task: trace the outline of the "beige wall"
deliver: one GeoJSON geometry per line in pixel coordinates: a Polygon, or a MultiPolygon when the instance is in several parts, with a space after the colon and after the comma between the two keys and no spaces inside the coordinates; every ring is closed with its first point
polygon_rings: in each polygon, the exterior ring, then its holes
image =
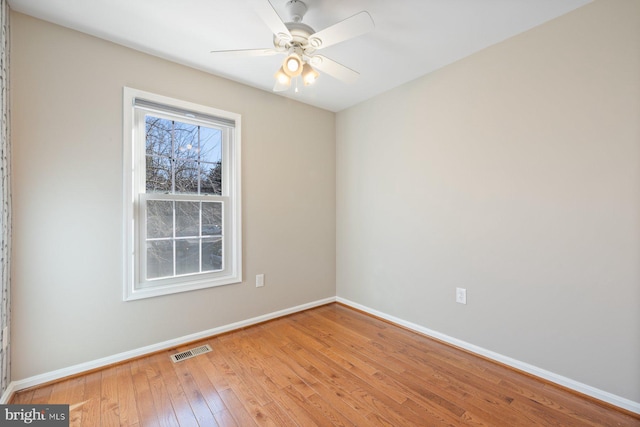
{"type": "Polygon", "coordinates": [[[640,403],[640,3],[636,0],[598,0],[588,5],[337,115],[337,296],[640,403]],[[454,302],[456,286],[468,289],[468,305],[454,302]]]}
{"type": "Polygon", "coordinates": [[[11,16],[11,69],[13,176],[12,380],[16,380],[131,350],[335,295],[335,114],[263,92],[13,12],[11,16]],[[123,252],[122,89],[124,85],[242,114],[244,283],[132,302],[122,302],[123,252]],[[255,289],[255,274],[266,273],[266,287],[255,289]]]}

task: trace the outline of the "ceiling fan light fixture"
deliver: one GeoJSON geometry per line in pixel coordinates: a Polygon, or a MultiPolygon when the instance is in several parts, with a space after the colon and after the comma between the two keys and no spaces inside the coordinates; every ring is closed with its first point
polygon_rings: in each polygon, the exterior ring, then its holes
{"type": "Polygon", "coordinates": [[[302,78],[305,86],[307,86],[314,83],[317,79],[319,77],[319,73],[315,70],[307,63],[306,62],[303,66],[302,71],[302,78]]]}
{"type": "Polygon", "coordinates": [[[283,67],[281,67],[275,74],[276,79],[279,83],[283,84],[287,84],[287,85],[291,83],[291,77],[285,72],[283,67]]]}
{"type": "Polygon", "coordinates": [[[286,57],[284,61],[282,66],[283,72],[290,77],[295,77],[301,74],[303,70],[303,63],[300,57],[297,54],[293,53],[286,57]]]}
{"type": "Polygon", "coordinates": [[[277,92],[287,90],[290,86],[291,82],[291,78],[285,72],[282,66],[275,74],[276,82],[273,90],[277,92]]]}

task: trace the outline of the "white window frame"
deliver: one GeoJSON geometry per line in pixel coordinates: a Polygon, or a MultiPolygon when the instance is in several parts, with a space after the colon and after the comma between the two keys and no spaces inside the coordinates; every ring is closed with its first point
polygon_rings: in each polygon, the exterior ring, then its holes
{"type": "Polygon", "coordinates": [[[241,189],[241,115],[140,90],[124,87],[123,93],[124,191],[125,223],[124,300],[128,301],[242,282],[241,189]],[[223,174],[222,196],[202,195],[145,193],[146,178],[145,133],[145,111],[157,116],[176,119],[181,122],[211,126],[211,122],[206,118],[216,118],[226,122],[234,122],[236,126],[230,127],[223,138],[222,155],[223,174]],[[169,278],[146,280],[146,216],[145,212],[146,200],[207,201],[219,201],[223,203],[223,246],[224,268],[220,271],[189,274],[169,278]],[[141,101],[154,107],[140,107],[141,101]]]}

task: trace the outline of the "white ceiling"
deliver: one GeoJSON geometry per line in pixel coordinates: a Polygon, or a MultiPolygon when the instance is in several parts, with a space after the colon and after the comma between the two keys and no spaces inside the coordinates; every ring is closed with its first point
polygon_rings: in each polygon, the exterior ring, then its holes
{"type": "MultiPolygon", "coordinates": [[[[590,2],[591,0],[304,0],[309,10],[302,21],[318,31],[366,9],[375,22],[375,29],[369,33],[322,50],[322,54],[361,73],[359,80],[353,84],[345,84],[323,73],[314,86],[302,87],[297,95],[292,89],[279,94],[322,108],[336,112],[433,71],[491,45],[534,27],[590,2]]],[[[11,9],[45,20],[270,92],[274,83],[273,75],[281,64],[282,56],[240,58],[209,54],[210,50],[272,48],[272,33],[245,0],[10,0],[11,9]]],[[[270,0],[278,13],[286,22],[285,0],[270,0]]]]}

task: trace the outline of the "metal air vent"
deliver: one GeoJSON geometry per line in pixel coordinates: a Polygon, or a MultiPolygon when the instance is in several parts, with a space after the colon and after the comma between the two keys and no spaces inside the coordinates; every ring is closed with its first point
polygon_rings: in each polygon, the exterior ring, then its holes
{"type": "Polygon", "coordinates": [[[213,351],[209,345],[204,345],[199,347],[195,348],[182,352],[171,355],[171,360],[175,363],[194,357],[198,355],[213,351]]]}

